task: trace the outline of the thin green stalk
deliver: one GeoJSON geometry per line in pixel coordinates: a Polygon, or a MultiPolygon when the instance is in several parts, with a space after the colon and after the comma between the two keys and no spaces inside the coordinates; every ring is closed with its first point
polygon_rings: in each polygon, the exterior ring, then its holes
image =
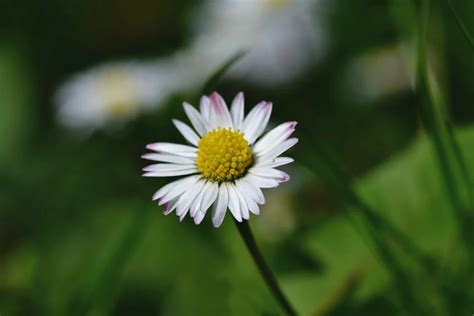
{"type": "Polygon", "coordinates": [[[469,171],[463,152],[456,137],[455,133],[452,126],[452,123],[449,119],[446,123],[448,133],[455,157],[456,160],[460,168],[465,187],[467,188],[468,194],[468,205],[472,210],[473,206],[474,201],[473,192],[469,189],[474,187],[473,184],[472,178],[469,171]]]}
{"type": "Polygon", "coordinates": [[[292,316],[297,314],[293,307],[291,305],[281,289],[276,278],[267,265],[257,245],[253,235],[251,231],[247,221],[240,222],[234,221],[240,234],[260,273],[266,284],[273,295],[287,315],[292,316]]]}
{"type": "Polygon", "coordinates": [[[462,32],[470,47],[474,50],[474,39],[471,35],[469,31],[463,22],[461,18],[453,4],[451,0],[447,0],[449,7],[455,18],[458,25],[462,32]]]}
{"type": "Polygon", "coordinates": [[[429,135],[433,144],[436,155],[449,199],[460,227],[462,236],[469,242],[470,228],[466,220],[465,207],[462,195],[462,189],[457,180],[456,171],[456,167],[452,162],[452,157],[449,147],[453,148],[453,140],[449,136],[444,125],[445,120],[441,120],[439,111],[437,111],[429,83],[428,70],[428,62],[426,52],[428,28],[428,23],[430,12],[430,4],[429,0],[423,0],[421,10],[421,15],[419,27],[418,44],[417,79],[417,93],[420,100],[420,107],[422,120],[427,129],[429,135]]]}
{"type": "MultiPolygon", "coordinates": [[[[468,170],[467,165],[458,142],[456,138],[453,129],[451,120],[447,120],[446,124],[448,132],[448,136],[454,151],[455,157],[459,166],[460,166],[465,186],[468,190],[469,194],[468,199],[468,206],[473,209],[474,198],[473,194],[470,190],[473,186],[472,187],[473,182],[468,170]]],[[[458,25],[466,39],[470,47],[474,50],[474,39],[465,25],[451,0],[447,0],[449,7],[455,18],[458,25]]]]}
{"type": "Polygon", "coordinates": [[[233,55],[217,69],[212,73],[208,79],[204,84],[200,90],[200,95],[211,92],[210,89],[215,86],[215,85],[230,68],[239,60],[245,55],[246,51],[244,50],[240,50],[233,55]]]}
{"type": "Polygon", "coordinates": [[[129,226],[127,227],[117,245],[111,256],[105,264],[90,287],[83,292],[78,304],[74,307],[73,315],[87,315],[96,304],[101,302],[105,294],[110,294],[115,286],[117,285],[117,281],[120,277],[121,272],[128,261],[132,256],[137,246],[141,241],[147,226],[150,222],[149,218],[151,213],[149,207],[145,210],[137,211],[129,226]]]}

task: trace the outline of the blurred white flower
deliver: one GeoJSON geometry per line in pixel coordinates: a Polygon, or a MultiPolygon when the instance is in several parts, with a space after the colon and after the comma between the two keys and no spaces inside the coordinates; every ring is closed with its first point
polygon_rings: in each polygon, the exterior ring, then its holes
{"type": "Polygon", "coordinates": [[[394,45],[371,50],[358,57],[350,64],[346,73],[346,83],[351,91],[351,96],[355,97],[359,102],[371,101],[403,91],[413,89],[414,85],[413,56],[410,56],[409,50],[401,46],[394,45]]]}
{"type": "Polygon", "coordinates": [[[318,1],[300,0],[209,0],[203,6],[198,16],[196,25],[197,33],[195,39],[188,48],[180,53],[179,63],[195,65],[191,68],[187,68],[202,78],[206,72],[217,67],[239,51],[243,49],[247,51],[246,55],[232,67],[228,75],[238,78],[243,78],[254,83],[266,86],[282,84],[294,79],[315,62],[322,55],[324,44],[324,39],[316,8],[318,1]]]}
{"type": "Polygon", "coordinates": [[[132,62],[104,64],[74,76],[64,83],[58,90],[55,96],[55,100],[58,107],[58,117],[61,123],[67,127],[87,130],[91,130],[111,124],[124,122],[147,110],[159,105],[162,100],[175,90],[178,84],[172,77],[165,76],[173,66],[167,62],[152,63],[132,62]]]}

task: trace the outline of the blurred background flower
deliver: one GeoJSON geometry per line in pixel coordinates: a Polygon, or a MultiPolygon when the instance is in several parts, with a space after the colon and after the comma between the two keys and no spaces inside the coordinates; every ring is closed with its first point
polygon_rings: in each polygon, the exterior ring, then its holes
{"type": "Polygon", "coordinates": [[[237,52],[241,50],[246,51],[246,55],[239,61],[235,65],[229,73],[229,76],[264,86],[278,85],[295,79],[304,72],[320,58],[325,49],[325,40],[318,9],[319,1],[303,0],[229,0],[219,1],[211,0],[205,2],[198,12],[196,19],[195,38],[183,54],[190,57],[206,69],[211,69],[224,62],[237,52]]]}
{"type": "Polygon", "coordinates": [[[166,76],[174,69],[172,64],[164,61],[158,63],[130,61],[119,63],[111,63],[98,66],[83,73],[77,74],[64,83],[57,93],[55,98],[58,106],[58,114],[60,122],[65,126],[71,128],[89,130],[114,124],[126,122],[141,113],[155,109],[180,86],[180,82],[171,76],[166,76]]]}

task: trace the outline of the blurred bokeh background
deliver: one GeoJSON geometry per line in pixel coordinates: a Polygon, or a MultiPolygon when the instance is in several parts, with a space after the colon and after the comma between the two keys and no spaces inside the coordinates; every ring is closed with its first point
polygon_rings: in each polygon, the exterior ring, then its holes
{"type": "MultiPolygon", "coordinates": [[[[407,258],[400,259],[411,277],[409,287],[427,295],[419,298],[450,315],[474,312],[474,302],[462,294],[473,293],[456,233],[456,225],[435,156],[420,118],[419,100],[415,91],[416,49],[419,1],[389,0],[210,0],[200,1],[142,0],[24,1],[0,0],[0,315],[281,315],[281,311],[262,281],[229,216],[220,229],[213,229],[209,217],[198,227],[188,217],[182,224],[172,215],[165,217],[150,196],[168,180],[141,178],[146,143],[160,141],[182,141],[170,118],[186,119],[180,105],[184,101],[197,105],[198,95],[218,90],[229,102],[239,90],[245,92],[247,108],[262,100],[274,101],[272,124],[292,120],[298,121],[300,144],[289,154],[301,159],[287,169],[293,180],[267,193],[267,202],[260,216],[249,219],[258,242],[291,301],[302,315],[399,315],[402,309],[396,297],[396,282],[375,254],[366,234],[344,214],[351,208],[325,174],[333,174],[332,164],[345,174],[353,190],[375,211],[407,235],[438,267],[437,275],[450,276],[438,282],[459,290],[432,293],[422,287],[427,283],[407,258]],[[243,50],[244,54],[217,80],[205,85],[221,67],[243,50]]],[[[427,48],[438,98],[442,99],[469,170],[474,167],[474,56],[445,1],[432,1],[427,48]]],[[[454,1],[468,29],[474,30],[474,1],[454,1]]]]}

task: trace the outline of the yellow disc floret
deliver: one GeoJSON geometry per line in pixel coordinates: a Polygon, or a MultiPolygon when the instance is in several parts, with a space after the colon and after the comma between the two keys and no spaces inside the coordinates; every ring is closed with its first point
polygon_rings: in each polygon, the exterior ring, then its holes
{"type": "Polygon", "coordinates": [[[253,161],[251,149],[248,142],[240,130],[234,131],[231,128],[227,129],[218,128],[209,132],[199,141],[197,158],[196,163],[198,169],[205,178],[219,182],[232,181],[244,175],[244,174],[253,161]]]}

